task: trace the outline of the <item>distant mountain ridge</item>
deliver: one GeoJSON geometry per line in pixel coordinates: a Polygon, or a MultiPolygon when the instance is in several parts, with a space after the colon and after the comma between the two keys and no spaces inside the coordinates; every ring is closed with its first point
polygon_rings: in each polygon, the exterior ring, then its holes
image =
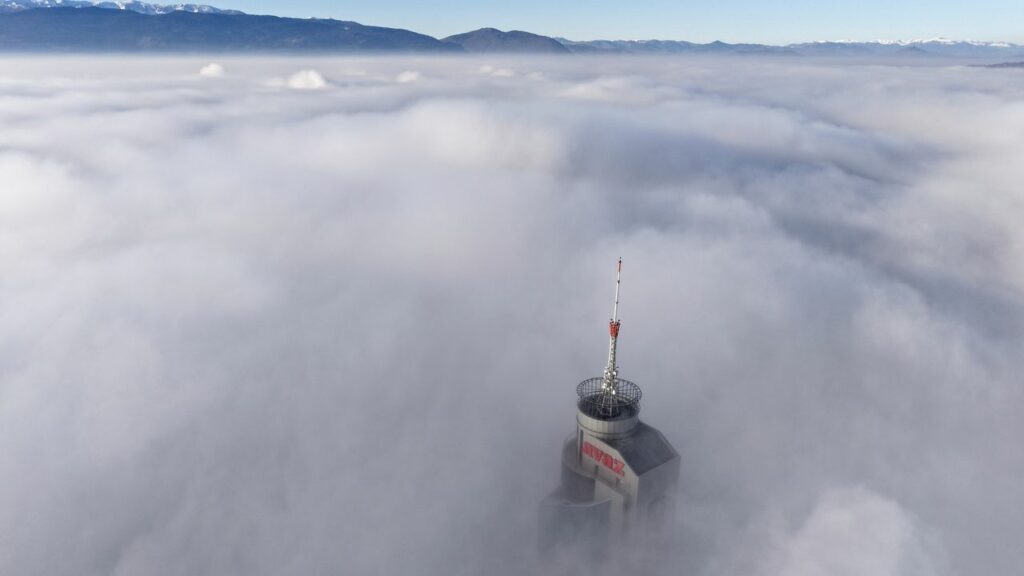
{"type": "Polygon", "coordinates": [[[506,32],[492,28],[483,28],[477,30],[444,38],[443,42],[459,45],[468,52],[483,53],[493,52],[510,53],[567,54],[571,51],[557,39],[522,31],[515,30],[506,32]]]}
{"type": "Polygon", "coordinates": [[[91,7],[124,10],[150,15],[165,14],[178,11],[209,14],[244,14],[240,11],[221,9],[212,6],[199,4],[183,3],[164,5],[132,0],[126,1],[84,0],[0,0],[0,14],[42,8],[84,8],[91,7]]]}
{"type": "Polygon", "coordinates": [[[999,68],[1020,69],[1024,69],[1024,61],[1017,62],[1006,62],[995,64],[989,65],[986,67],[993,68],[999,68]]]}
{"type": "Polygon", "coordinates": [[[398,52],[462,52],[458,46],[442,42],[434,38],[406,30],[369,26],[337,20],[299,19],[241,14],[215,14],[175,11],[158,15],[148,15],[128,10],[112,10],[95,7],[79,8],[32,9],[0,15],[0,49],[9,51],[78,52],[183,52],[300,51],[340,52],[363,51],[398,52]]]}
{"type": "Polygon", "coordinates": [[[556,39],[574,53],[585,54],[708,54],[775,54],[780,55],[795,54],[796,52],[788,47],[756,44],[731,44],[719,41],[703,44],[685,41],[663,40],[610,40],[574,41],[563,38],[556,39]]]}
{"type": "Polygon", "coordinates": [[[714,42],[703,44],[684,41],[662,40],[610,40],[576,41],[558,38],[561,43],[575,53],[646,54],[772,54],[776,55],[869,57],[876,56],[939,56],[965,58],[995,58],[1024,56],[1024,46],[1005,42],[958,41],[939,38],[934,39],[903,41],[852,41],[848,40],[799,43],[779,46],[773,45],[714,42]]]}
{"type": "Polygon", "coordinates": [[[775,45],[719,42],[699,43],[675,40],[604,40],[578,41],[544,36],[524,31],[503,31],[488,27],[439,39],[407,30],[366,25],[331,19],[303,19],[252,15],[202,4],[161,4],[138,1],[72,0],[0,0],[0,51],[101,51],[105,52],[166,51],[321,51],[325,52],[378,51],[545,54],[700,55],[753,55],[872,58],[876,57],[915,58],[939,57],[1014,60],[1024,58],[1024,46],[1005,42],[958,41],[940,38],[904,41],[860,41],[844,40],[775,45]]]}

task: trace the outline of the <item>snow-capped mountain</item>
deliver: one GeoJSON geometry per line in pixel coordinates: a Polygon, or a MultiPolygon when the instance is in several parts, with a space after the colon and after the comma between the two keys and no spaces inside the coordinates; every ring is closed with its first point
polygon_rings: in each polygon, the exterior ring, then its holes
{"type": "Polygon", "coordinates": [[[241,14],[242,12],[235,10],[225,10],[206,5],[183,3],[164,5],[138,1],[137,0],[121,1],[89,0],[0,0],[0,13],[8,13],[37,8],[48,8],[69,7],[74,8],[93,7],[131,11],[149,15],[155,15],[181,11],[196,13],[223,14],[241,14]]]}
{"type": "Polygon", "coordinates": [[[812,44],[821,44],[825,43],[844,44],[855,44],[889,46],[903,46],[937,45],[948,46],[967,45],[979,47],[1008,48],[1018,46],[1013,44],[1005,42],[976,41],[972,40],[956,40],[939,37],[934,38],[906,40],[885,40],[881,39],[875,40],[865,41],[845,39],[830,41],[818,41],[810,43],[812,44]]]}
{"type": "Polygon", "coordinates": [[[808,55],[854,55],[869,56],[873,55],[908,56],[940,56],[964,58],[991,58],[1016,57],[1024,55],[1024,46],[1005,42],[991,41],[954,40],[939,37],[939,38],[904,40],[880,40],[866,41],[844,40],[811,42],[787,46],[797,52],[808,55]]]}

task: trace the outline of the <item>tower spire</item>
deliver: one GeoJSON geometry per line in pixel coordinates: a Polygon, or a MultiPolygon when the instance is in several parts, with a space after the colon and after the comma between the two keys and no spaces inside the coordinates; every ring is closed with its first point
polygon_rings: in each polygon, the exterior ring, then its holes
{"type": "Polygon", "coordinates": [[[604,372],[602,384],[602,393],[613,395],[617,394],[618,375],[616,362],[617,342],[620,326],[618,315],[619,300],[621,279],[622,261],[620,256],[618,263],[616,279],[615,296],[612,319],[609,324],[609,333],[610,337],[609,346],[608,362],[604,372]]]}
{"type": "Polygon", "coordinates": [[[609,433],[608,422],[618,422],[612,427],[618,427],[622,433],[637,422],[636,418],[642,393],[636,384],[618,377],[618,369],[616,361],[617,343],[621,324],[618,314],[621,281],[622,259],[618,260],[616,279],[615,298],[612,316],[609,325],[609,344],[608,361],[603,376],[585,380],[576,387],[579,398],[580,418],[593,418],[605,423],[601,433],[609,433]]]}

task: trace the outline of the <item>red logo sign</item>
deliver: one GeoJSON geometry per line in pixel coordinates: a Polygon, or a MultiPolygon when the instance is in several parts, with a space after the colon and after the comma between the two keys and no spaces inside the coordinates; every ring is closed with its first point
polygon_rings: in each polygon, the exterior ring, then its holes
{"type": "Polygon", "coordinates": [[[596,461],[620,476],[624,476],[624,462],[613,457],[596,446],[588,442],[584,442],[583,449],[583,454],[596,461]]]}

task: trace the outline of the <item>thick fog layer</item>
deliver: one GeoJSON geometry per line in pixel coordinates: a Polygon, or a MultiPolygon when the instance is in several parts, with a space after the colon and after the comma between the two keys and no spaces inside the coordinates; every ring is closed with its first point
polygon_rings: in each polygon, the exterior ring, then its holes
{"type": "Polygon", "coordinates": [[[756,60],[508,59],[170,59],[8,58],[0,64],[0,573],[24,575],[387,574],[459,575],[542,574],[552,569],[535,563],[537,502],[558,485],[560,443],[574,428],[575,384],[603,370],[616,258],[624,257],[620,373],[644,388],[643,419],[662,430],[683,457],[675,552],[651,562],[650,572],[704,576],[991,576],[1016,574],[1024,564],[1024,419],[1024,82],[1012,71],[963,67],[756,60]]]}

